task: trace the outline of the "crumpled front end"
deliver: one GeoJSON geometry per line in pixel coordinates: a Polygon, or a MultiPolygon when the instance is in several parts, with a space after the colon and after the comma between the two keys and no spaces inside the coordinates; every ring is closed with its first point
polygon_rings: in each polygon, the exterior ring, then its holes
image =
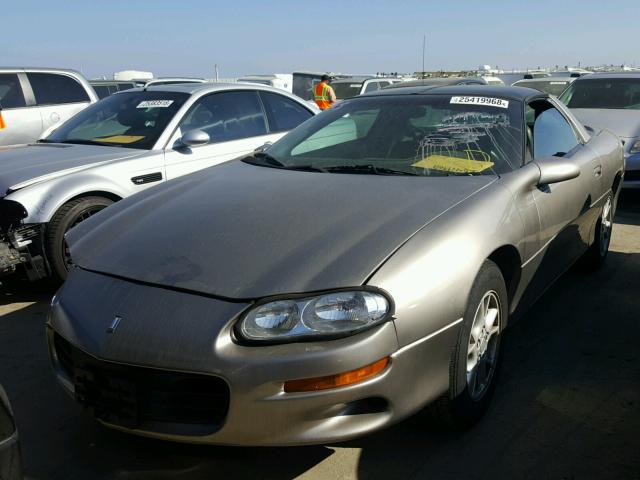
{"type": "Polygon", "coordinates": [[[24,267],[30,280],[37,280],[46,276],[46,265],[43,253],[43,224],[24,224],[23,220],[29,215],[24,206],[14,200],[0,199],[0,277],[14,273],[20,266],[24,267]]]}

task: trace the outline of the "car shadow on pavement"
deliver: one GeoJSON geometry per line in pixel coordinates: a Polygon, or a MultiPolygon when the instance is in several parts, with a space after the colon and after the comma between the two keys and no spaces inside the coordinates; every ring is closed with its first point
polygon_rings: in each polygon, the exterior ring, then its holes
{"type": "Polygon", "coordinates": [[[50,280],[43,280],[35,282],[31,282],[24,276],[19,273],[6,277],[0,278],[0,315],[2,315],[2,306],[14,303],[25,303],[43,301],[49,301],[61,284],[50,280]]]}
{"type": "Polygon", "coordinates": [[[390,429],[344,445],[362,449],[358,467],[358,478],[452,478],[638,478],[640,474],[640,458],[637,454],[637,433],[640,428],[640,348],[640,303],[637,299],[640,271],[640,254],[611,252],[604,269],[590,275],[573,270],[564,275],[534,306],[521,320],[512,325],[505,334],[502,369],[492,407],[485,418],[470,431],[459,433],[438,432],[417,415],[390,429]]]}
{"type": "Polygon", "coordinates": [[[620,194],[617,207],[618,205],[617,213],[640,213],[640,189],[623,189],[620,194]]]}

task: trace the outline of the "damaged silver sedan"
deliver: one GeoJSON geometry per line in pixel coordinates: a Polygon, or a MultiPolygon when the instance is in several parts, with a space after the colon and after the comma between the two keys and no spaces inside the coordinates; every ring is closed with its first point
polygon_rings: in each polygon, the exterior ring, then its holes
{"type": "Polygon", "coordinates": [[[394,89],[348,100],[301,125],[265,151],[172,181],[119,203],[76,227],[67,236],[75,266],[53,301],[47,327],[52,365],[62,387],[105,425],[136,434],[183,442],[246,445],[310,444],[349,439],[388,426],[430,405],[436,417],[454,428],[466,428],[478,420],[488,408],[497,380],[503,330],[569,267],[579,259],[591,268],[605,261],[624,164],[621,141],[607,130],[591,136],[560,103],[542,92],[516,87],[464,87],[394,89]]]}
{"type": "Polygon", "coordinates": [[[22,270],[32,280],[53,276],[63,281],[69,268],[69,255],[63,239],[66,231],[115,202],[168,180],[248,154],[265,143],[274,141],[315,114],[302,100],[278,89],[257,85],[194,83],[148,87],[119,92],[85,109],[35,144],[0,148],[0,277],[22,270]]]}

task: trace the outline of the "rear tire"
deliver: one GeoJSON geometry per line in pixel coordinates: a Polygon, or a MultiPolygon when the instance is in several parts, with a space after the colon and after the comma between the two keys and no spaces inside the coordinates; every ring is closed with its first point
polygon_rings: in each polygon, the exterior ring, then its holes
{"type": "Polygon", "coordinates": [[[586,271],[594,271],[602,267],[607,257],[610,243],[613,225],[613,195],[611,192],[606,199],[599,219],[596,225],[594,242],[585,253],[582,258],[582,265],[586,271]]]}
{"type": "Polygon", "coordinates": [[[506,323],[508,309],[506,286],[500,269],[493,261],[485,260],[473,284],[456,346],[453,353],[450,368],[450,386],[448,392],[430,406],[429,411],[432,420],[438,425],[448,429],[461,430],[468,428],[474,424],[484,415],[488,408],[495,389],[500,363],[501,333],[506,323]]]}
{"type": "Polygon", "coordinates": [[[64,236],[68,230],[75,226],[99,211],[111,205],[113,201],[104,197],[90,196],[70,201],[62,206],[53,217],[47,226],[45,244],[47,257],[54,277],[61,281],[65,280],[68,273],[70,261],[64,236]]]}

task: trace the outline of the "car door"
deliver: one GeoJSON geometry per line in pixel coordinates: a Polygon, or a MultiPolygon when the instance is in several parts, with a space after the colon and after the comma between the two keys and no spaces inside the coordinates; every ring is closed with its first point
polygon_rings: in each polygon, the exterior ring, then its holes
{"type": "Polygon", "coordinates": [[[41,116],[31,94],[26,78],[23,73],[0,73],[0,105],[5,126],[0,132],[0,145],[10,145],[33,142],[38,138],[43,129],[41,116]]]}
{"type": "Polygon", "coordinates": [[[537,100],[528,104],[526,116],[534,119],[533,124],[528,124],[533,160],[545,158],[569,159],[579,167],[580,175],[576,178],[566,181],[537,187],[532,193],[540,218],[539,244],[544,253],[539,270],[540,287],[545,288],[547,284],[561,274],[586,250],[593,216],[593,173],[595,158],[592,151],[584,146],[571,124],[552,104],[545,100],[537,100]]]}
{"type": "Polygon", "coordinates": [[[382,84],[378,81],[373,80],[371,81],[367,81],[363,87],[363,91],[360,93],[367,93],[376,91],[380,89],[382,84]]]}
{"type": "Polygon", "coordinates": [[[62,74],[45,72],[27,72],[27,76],[42,118],[42,132],[46,131],[62,123],[90,104],[91,100],[87,92],[82,85],[70,76],[62,74]]]}
{"type": "Polygon", "coordinates": [[[165,151],[165,167],[168,180],[245,155],[263,144],[277,140],[284,133],[270,133],[264,111],[258,94],[255,90],[215,92],[196,100],[181,120],[165,151]],[[178,141],[182,135],[190,130],[201,130],[209,135],[209,143],[201,146],[185,147],[178,141]]]}

